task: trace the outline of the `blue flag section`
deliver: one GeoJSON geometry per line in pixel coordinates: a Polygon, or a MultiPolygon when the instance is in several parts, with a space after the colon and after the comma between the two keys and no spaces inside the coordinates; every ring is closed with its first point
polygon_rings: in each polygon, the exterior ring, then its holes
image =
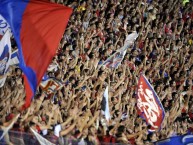
{"type": "Polygon", "coordinates": [[[157,141],[159,142],[154,143],[154,145],[193,145],[193,134],[186,134],[188,135],[177,136],[168,138],[168,139],[157,141]]]}

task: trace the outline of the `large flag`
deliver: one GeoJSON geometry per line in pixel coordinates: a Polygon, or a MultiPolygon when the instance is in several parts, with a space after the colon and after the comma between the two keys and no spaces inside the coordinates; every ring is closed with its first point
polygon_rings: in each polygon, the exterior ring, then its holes
{"type": "MultiPolygon", "coordinates": [[[[8,69],[10,61],[11,55],[11,45],[10,38],[10,34],[7,30],[3,37],[1,41],[0,42],[0,74],[1,76],[5,75],[8,69]]],[[[4,87],[3,86],[6,80],[6,77],[2,77],[4,78],[0,79],[0,87],[4,87]]]]}
{"type": "Polygon", "coordinates": [[[152,132],[156,130],[159,130],[160,128],[165,115],[165,112],[163,107],[156,93],[153,88],[150,84],[149,82],[144,75],[141,74],[141,75],[138,82],[137,95],[137,106],[138,112],[141,117],[145,119],[148,124],[151,125],[151,129],[148,130],[151,132],[152,132]]]}
{"type": "Polygon", "coordinates": [[[52,3],[46,0],[0,0],[0,14],[3,16],[10,26],[13,34],[18,46],[19,54],[19,65],[25,75],[24,81],[25,85],[26,93],[26,102],[24,107],[28,107],[35,92],[37,87],[41,80],[47,68],[53,57],[56,53],[57,48],[67,25],[70,16],[72,12],[72,9],[64,6],[52,3]]]}
{"type": "Polygon", "coordinates": [[[118,50],[105,61],[104,61],[102,65],[108,68],[117,68],[121,63],[124,58],[125,55],[127,50],[134,42],[138,36],[137,32],[134,32],[132,33],[126,37],[126,39],[123,47],[118,50]]]}
{"type": "Polygon", "coordinates": [[[103,114],[104,114],[107,121],[109,121],[111,117],[110,114],[109,107],[108,94],[108,85],[105,90],[104,95],[102,101],[101,108],[103,112],[103,114]]]}
{"type": "Polygon", "coordinates": [[[186,134],[188,135],[184,135],[171,137],[167,139],[161,140],[157,142],[154,143],[154,145],[192,145],[193,141],[193,135],[191,134],[186,134]]]}
{"type": "Polygon", "coordinates": [[[40,83],[40,87],[45,93],[49,95],[49,94],[53,94],[58,90],[59,90],[63,87],[63,83],[60,81],[56,79],[52,78],[48,78],[46,79],[40,83]]]}

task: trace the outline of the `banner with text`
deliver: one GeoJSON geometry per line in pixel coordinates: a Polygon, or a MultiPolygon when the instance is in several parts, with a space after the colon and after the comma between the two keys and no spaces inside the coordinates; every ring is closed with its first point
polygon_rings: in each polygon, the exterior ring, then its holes
{"type": "Polygon", "coordinates": [[[138,113],[142,118],[146,120],[147,124],[151,125],[151,129],[148,130],[151,132],[161,129],[160,128],[165,115],[165,112],[163,107],[159,99],[159,98],[151,85],[144,75],[141,74],[141,75],[138,82],[137,93],[137,107],[138,113]]]}

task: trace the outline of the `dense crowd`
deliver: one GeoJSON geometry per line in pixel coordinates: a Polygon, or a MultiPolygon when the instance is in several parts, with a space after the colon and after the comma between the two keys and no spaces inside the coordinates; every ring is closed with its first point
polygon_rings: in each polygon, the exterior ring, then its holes
{"type": "MultiPolygon", "coordinates": [[[[45,137],[51,135],[59,138],[63,137],[68,139],[68,145],[74,141],[79,140],[79,144],[86,142],[89,144],[100,144],[100,142],[144,145],[173,136],[185,134],[189,131],[193,132],[193,127],[192,123],[193,119],[193,56],[193,0],[185,3],[181,0],[82,0],[78,1],[72,0],[51,0],[51,1],[71,7],[74,11],[70,19],[65,33],[59,46],[57,54],[52,61],[51,66],[58,66],[53,69],[46,71],[48,76],[62,82],[63,86],[52,94],[47,94],[40,86],[37,90],[37,93],[28,109],[21,111],[20,108],[25,102],[25,89],[23,83],[23,72],[16,66],[11,66],[8,73],[6,74],[7,78],[5,85],[0,90],[0,115],[1,129],[5,128],[14,122],[12,130],[31,133],[29,129],[31,127],[45,137]],[[153,133],[148,132],[149,127],[143,119],[138,116],[136,109],[136,87],[140,73],[146,74],[145,75],[153,86],[161,101],[165,110],[165,117],[161,129],[153,133]],[[123,46],[126,36],[135,31],[140,35],[130,49],[129,47],[127,52],[120,66],[115,69],[109,69],[100,65],[117,50],[123,46]],[[106,86],[109,86],[109,104],[111,120],[107,121],[101,111],[101,103],[106,86]],[[20,118],[16,115],[20,113],[20,118]]],[[[16,50],[17,46],[12,39],[12,48],[16,50]]],[[[2,78],[6,76],[0,76],[2,78]]]]}

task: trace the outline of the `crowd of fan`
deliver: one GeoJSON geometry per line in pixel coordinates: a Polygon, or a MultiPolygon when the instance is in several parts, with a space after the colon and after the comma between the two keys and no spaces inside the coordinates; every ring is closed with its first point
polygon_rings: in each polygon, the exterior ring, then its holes
{"type": "MultiPolygon", "coordinates": [[[[67,0],[50,1],[55,2],[71,7],[74,11],[69,21],[68,26],[60,44],[57,54],[53,60],[52,65],[57,65],[56,69],[47,72],[49,77],[62,81],[64,86],[53,94],[49,95],[39,88],[29,108],[23,111],[19,111],[25,100],[25,89],[23,83],[23,75],[20,69],[16,66],[12,66],[6,75],[7,79],[5,84],[0,90],[0,120],[2,123],[1,128],[6,128],[13,120],[16,121],[12,129],[23,132],[29,132],[30,127],[37,131],[45,137],[49,135],[67,138],[69,143],[78,140],[82,144],[86,142],[90,144],[100,144],[100,142],[113,142],[127,144],[147,145],[159,140],[193,131],[192,125],[193,117],[193,99],[192,95],[193,81],[193,0],[185,3],[181,0],[81,0],[79,1],[67,0]],[[139,117],[136,110],[136,89],[137,83],[140,73],[144,74],[153,86],[161,101],[165,110],[165,117],[161,129],[153,133],[148,132],[149,127],[144,120],[139,117]],[[120,66],[116,69],[110,69],[100,66],[101,63],[123,46],[126,36],[136,30],[139,35],[132,48],[128,48],[126,55],[120,66]],[[101,103],[106,86],[109,86],[109,104],[111,120],[107,122],[101,111],[101,103]],[[15,119],[15,116],[20,113],[19,119],[15,119]]],[[[16,46],[13,40],[12,46],[14,50],[16,46]]]]}

